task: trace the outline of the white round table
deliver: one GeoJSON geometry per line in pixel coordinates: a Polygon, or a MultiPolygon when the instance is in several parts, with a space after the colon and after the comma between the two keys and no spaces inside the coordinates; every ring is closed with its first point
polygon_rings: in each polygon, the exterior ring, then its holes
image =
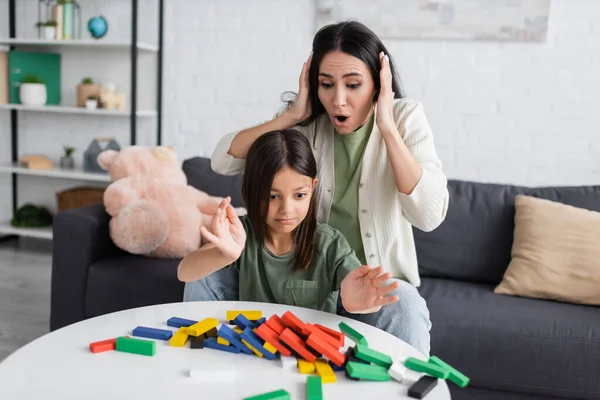
{"type": "MultiPolygon", "coordinates": [[[[281,315],[289,310],[305,322],[316,323],[338,330],[338,324],[343,321],[364,335],[371,348],[389,355],[394,359],[412,356],[423,358],[418,351],[394,336],[368,325],[332,314],[301,308],[273,304],[244,302],[186,302],[144,307],[109,314],[76,323],[45,335],[17,350],[0,364],[0,399],[27,399],[38,398],[46,400],[89,399],[173,399],[186,398],[236,400],[280,389],[288,391],[293,399],[305,399],[305,387],[307,376],[296,372],[285,372],[277,358],[272,361],[252,355],[234,354],[208,348],[198,349],[171,347],[167,341],[156,340],[156,355],[146,356],[114,351],[93,354],[89,349],[89,343],[131,334],[136,325],[175,330],[165,324],[173,316],[196,320],[213,317],[226,324],[226,310],[261,310],[266,318],[274,314],[281,315]],[[189,376],[190,369],[208,366],[217,370],[235,371],[235,381],[227,383],[199,381],[189,376]]],[[[374,399],[408,399],[407,388],[421,375],[411,371],[407,381],[400,383],[391,378],[388,382],[353,381],[346,377],[344,371],[338,371],[336,383],[323,384],[323,399],[369,398],[374,399]]],[[[446,400],[451,398],[445,381],[439,379],[436,387],[426,396],[425,400],[446,400]]],[[[355,345],[349,338],[345,338],[345,347],[355,345]]]]}

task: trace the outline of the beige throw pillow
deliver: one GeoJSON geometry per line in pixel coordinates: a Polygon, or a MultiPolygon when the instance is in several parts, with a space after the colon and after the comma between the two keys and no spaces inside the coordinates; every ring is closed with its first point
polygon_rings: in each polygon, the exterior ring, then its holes
{"type": "Polygon", "coordinates": [[[528,196],[518,195],[515,200],[515,227],[511,261],[501,283],[495,288],[494,293],[536,298],[591,305],[600,305],[600,213],[560,203],[528,196]]]}

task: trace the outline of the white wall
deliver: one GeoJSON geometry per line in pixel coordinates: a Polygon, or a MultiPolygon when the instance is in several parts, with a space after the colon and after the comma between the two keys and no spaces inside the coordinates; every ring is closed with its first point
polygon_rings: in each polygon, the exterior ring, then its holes
{"type": "MultiPolygon", "coordinates": [[[[395,60],[408,95],[423,103],[434,131],[437,148],[448,176],[454,178],[532,185],[554,184],[559,185],[598,184],[600,180],[600,0],[553,0],[547,43],[523,43],[385,40],[395,60]]],[[[297,90],[297,80],[302,63],[309,54],[314,30],[314,0],[168,0],[165,21],[164,142],[176,148],[182,159],[195,155],[209,156],[219,137],[228,132],[267,120],[281,106],[280,97],[285,90],[297,90]]],[[[22,149],[42,149],[56,155],[56,132],[64,132],[66,139],[85,147],[92,137],[106,135],[104,128],[89,125],[88,119],[31,115],[23,125],[22,149]]],[[[111,36],[128,37],[129,2],[121,0],[94,0],[95,8],[86,14],[103,13],[111,23],[111,36]]],[[[9,137],[8,112],[0,111],[0,160],[9,160],[10,150],[4,145],[9,137]]],[[[127,122],[103,121],[112,132],[127,132],[127,122]]],[[[7,0],[0,0],[0,27],[5,26],[7,0]]],[[[0,177],[0,190],[7,187],[9,179],[0,177]]],[[[38,3],[33,0],[19,0],[23,2],[38,3]]]]}

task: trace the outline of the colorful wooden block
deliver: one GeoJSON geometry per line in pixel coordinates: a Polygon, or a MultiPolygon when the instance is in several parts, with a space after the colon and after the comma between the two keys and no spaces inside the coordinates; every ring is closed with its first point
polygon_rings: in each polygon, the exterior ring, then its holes
{"type": "Polygon", "coordinates": [[[338,366],[342,366],[345,362],[345,356],[323,339],[321,335],[315,332],[310,335],[306,342],[307,345],[323,354],[326,357],[332,362],[338,366]]]}
{"type": "Polygon", "coordinates": [[[275,314],[274,314],[264,323],[268,326],[278,335],[280,335],[286,327],[284,325],[281,320],[281,318],[275,314]]]}
{"type": "Polygon", "coordinates": [[[204,347],[207,348],[223,351],[232,353],[237,354],[241,353],[240,352],[239,348],[229,345],[231,346],[225,346],[218,343],[217,344],[217,339],[213,337],[209,338],[204,339],[204,347]]]}
{"type": "Polygon", "coordinates": [[[291,311],[286,311],[281,317],[281,323],[292,330],[300,337],[306,337],[310,332],[306,327],[303,321],[296,317],[291,311]]]}
{"type": "Polygon", "coordinates": [[[225,346],[229,346],[231,344],[228,341],[221,337],[217,337],[217,343],[218,343],[225,346]]]}
{"type": "Polygon", "coordinates": [[[243,330],[248,327],[252,329],[256,328],[256,325],[242,314],[239,314],[233,321],[236,326],[243,330]]]}
{"type": "Polygon", "coordinates": [[[387,371],[387,369],[378,365],[371,365],[354,362],[348,362],[346,366],[346,370],[350,377],[362,380],[381,381],[389,381],[390,377],[387,371]]]}
{"type": "Polygon", "coordinates": [[[273,360],[275,357],[274,353],[267,351],[264,347],[261,339],[249,326],[242,332],[241,336],[243,340],[251,345],[251,349],[256,353],[256,352],[260,353],[260,357],[264,357],[269,360],[273,360]]]}
{"type": "Polygon", "coordinates": [[[365,345],[360,344],[356,344],[354,352],[357,358],[383,367],[389,369],[393,362],[390,356],[374,350],[365,345]]]}
{"type": "Polygon", "coordinates": [[[345,363],[349,362],[349,361],[362,363],[365,364],[371,364],[370,362],[359,359],[355,356],[355,348],[353,347],[349,347],[351,348],[348,348],[345,354],[345,363]]]}
{"type": "Polygon", "coordinates": [[[318,324],[314,324],[313,326],[320,329],[322,331],[330,336],[335,340],[336,340],[338,344],[337,345],[338,348],[343,347],[345,342],[344,339],[345,337],[343,333],[329,328],[325,326],[318,324]]]}
{"type": "Polygon", "coordinates": [[[449,378],[449,371],[445,368],[439,366],[429,362],[420,360],[413,357],[410,357],[405,360],[405,366],[410,369],[415,371],[424,373],[432,376],[436,378],[445,379],[449,378]]]}
{"type": "Polygon", "coordinates": [[[322,400],[323,398],[322,383],[321,376],[308,376],[306,382],[306,400],[322,400]]]}
{"type": "Polygon", "coordinates": [[[403,382],[405,376],[407,371],[407,369],[404,364],[404,360],[395,360],[392,365],[389,369],[388,372],[390,376],[399,382],[403,382]]]}
{"type": "Polygon", "coordinates": [[[343,322],[339,322],[339,327],[342,333],[357,344],[361,344],[367,346],[368,346],[368,343],[365,337],[357,331],[345,323],[343,322]]]}
{"type": "Polygon", "coordinates": [[[345,370],[346,364],[346,362],[345,362],[340,366],[337,365],[330,360],[328,362],[332,368],[334,372],[341,371],[345,370]]]}
{"type": "Polygon", "coordinates": [[[241,342],[246,346],[257,356],[261,358],[264,357],[263,353],[262,353],[255,348],[244,339],[241,339],[241,342]]]}
{"type": "Polygon", "coordinates": [[[245,345],[242,341],[242,339],[240,335],[227,325],[221,325],[218,331],[218,336],[223,338],[227,340],[232,346],[237,347],[240,351],[250,355],[253,354],[252,350],[245,345]]]}
{"type": "Polygon", "coordinates": [[[316,372],[322,379],[322,383],[336,383],[336,377],[335,373],[327,361],[322,359],[317,359],[314,364],[316,372]]]}
{"type": "Polygon", "coordinates": [[[297,360],[297,365],[298,371],[302,374],[311,374],[315,372],[315,364],[312,362],[307,361],[301,358],[300,358],[298,359],[297,360]]]}
{"type": "Polygon", "coordinates": [[[242,400],[289,400],[291,399],[290,394],[286,391],[282,389],[274,391],[254,396],[245,398],[242,400]]]}
{"type": "Polygon", "coordinates": [[[206,318],[188,327],[187,330],[188,335],[195,336],[203,335],[204,334],[213,328],[216,328],[219,323],[217,319],[213,318],[206,318]]]}
{"type": "Polygon", "coordinates": [[[176,317],[172,317],[167,320],[167,326],[176,327],[174,328],[188,327],[193,325],[197,323],[198,321],[187,319],[176,317]]]}
{"type": "Polygon", "coordinates": [[[314,335],[318,335],[321,339],[322,340],[328,343],[336,349],[337,349],[341,348],[339,340],[326,333],[321,329],[315,326],[308,323],[306,324],[305,325],[308,332],[309,330],[309,337],[314,334],[314,335]]]}
{"type": "Polygon", "coordinates": [[[274,347],[284,356],[291,356],[292,352],[279,341],[279,335],[274,331],[265,323],[258,327],[255,332],[260,338],[274,347]]]}
{"type": "Polygon", "coordinates": [[[266,341],[263,345],[263,346],[265,349],[266,350],[273,354],[276,354],[277,350],[274,346],[267,342],[266,341]]]}
{"type": "Polygon", "coordinates": [[[163,340],[169,340],[172,336],[173,332],[171,330],[159,329],[148,327],[142,326],[138,326],[132,330],[132,336],[143,337],[152,339],[163,340]]]}
{"type": "Polygon", "coordinates": [[[226,313],[226,320],[229,321],[233,321],[240,314],[244,315],[248,320],[252,321],[256,321],[262,318],[262,311],[258,310],[228,310],[226,313]]]}
{"type": "Polygon", "coordinates": [[[188,339],[188,328],[186,327],[180,327],[173,335],[169,341],[169,345],[173,347],[183,347],[186,343],[188,339]]]}
{"type": "Polygon", "coordinates": [[[218,337],[218,331],[216,327],[211,328],[211,329],[204,333],[204,336],[205,338],[216,337],[214,338],[218,337]]]}
{"type": "Polygon", "coordinates": [[[203,335],[199,335],[201,336],[195,337],[193,336],[189,337],[190,341],[190,348],[195,349],[203,349],[204,347],[205,338],[203,335]]]}
{"type": "Polygon", "coordinates": [[[280,365],[284,371],[289,372],[296,372],[297,370],[298,364],[298,360],[296,357],[280,355],[280,365]]]}
{"type": "Polygon", "coordinates": [[[98,353],[108,351],[115,350],[116,346],[116,338],[111,338],[113,339],[109,339],[101,341],[94,342],[89,344],[89,348],[92,353],[98,353]]]}
{"type": "Polygon", "coordinates": [[[263,317],[261,318],[255,322],[256,327],[260,326],[261,325],[266,322],[266,318],[263,317]]]}
{"type": "Polygon", "coordinates": [[[280,340],[289,346],[301,356],[301,357],[310,362],[314,362],[316,360],[316,356],[307,349],[302,339],[297,335],[289,328],[286,328],[280,336],[280,340]]]}
{"type": "Polygon", "coordinates": [[[433,377],[425,375],[420,378],[419,380],[409,387],[408,392],[408,396],[414,398],[419,399],[423,399],[437,384],[437,379],[433,377]]]}
{"type": "Polygon", "coordinates": [[[463,388],[467,386],[471,378],[469,378],[436,356],[431,356],[429,359],[429,363],[431,363],[446,369],[449,371],[449,375],[448,379],[460,387],[463,388]]]}
{"type": "Polygon", "coordinates": [[[148,340],[139,339],[126,337],[117,337],[115,349],[120,352],[124,352],[141,355],[154,356],[156,352],[156,342],[148,340]]]}

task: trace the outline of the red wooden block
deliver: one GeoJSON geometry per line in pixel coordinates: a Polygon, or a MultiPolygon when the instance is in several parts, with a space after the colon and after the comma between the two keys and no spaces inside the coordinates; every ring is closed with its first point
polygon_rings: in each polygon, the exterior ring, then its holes
{"type": "Polygon", "coordinates": [[[290,356],[292,355],[289,349],[282,345],[279,341],[279,335],[268,326],[266,324],[262,324],[254,331],[258,336],[266,342],[270,344],[278,350],[282,355],[286,356],[290,356]]]}
{"type": "Polygon", "coordinates": [[[286,311],[281,318],[282,323],[287,327],[293,330],[297,334],[306,336],[311,333],[307,329],[304,322],[297,317],[292,313],[290,311],[286,311]]]}
{"type": "Polygon", "coordinates": [[[319,335],[320,338],[328,343],[333,347],[337,349],[341,348],[342,347],[337,339],[330,335],[326,333],[315,325],[309,324],[307,322],[306,326],[309,331],[310,331],[309,336],[309,338],[312,334],[319,335]]]}
{"type": "Polygon", "coordinates": [[[283,331],[285,328],[280,318],[275,314],[274,314],[265,322],[276,334],[280,335],[283,331]]]}
{"type": "Polygon", "coordinates": [[[329,328],[325,326],[318,324],[314,324],[314,326],[318,328],[324,332],[325,333],[331,336],[339,342],[339,344],[338,348],[344,346],[344,339],[345,337],[343,333],[329,328]]]}
{"type": "Polygon", "coordinates": [[[92,353],[97,353],[114,350],[116,349],[116,338],[112,338],[114,339],[109,339],[107,340],[90,343],[89,348],[92,353]]]}
{"type": "Polygon", "coordinates": [[[345,361],[345,356],[341,353],[334,347],[324,340],[322,336],[319,334],[312,333],[308,338],[306,344],[321,353],[326,357],[333,363],[339,367],[343,365],[345,361]]]}
{"type": "Polygon", "coordinates": [[[283,342],[289,346],[308,362],[313,362],[316,360],[316,356],[307,349],[304,343],[301,338],[294,333],[290,328],[286,328],[279,337],[283,342]]]}

